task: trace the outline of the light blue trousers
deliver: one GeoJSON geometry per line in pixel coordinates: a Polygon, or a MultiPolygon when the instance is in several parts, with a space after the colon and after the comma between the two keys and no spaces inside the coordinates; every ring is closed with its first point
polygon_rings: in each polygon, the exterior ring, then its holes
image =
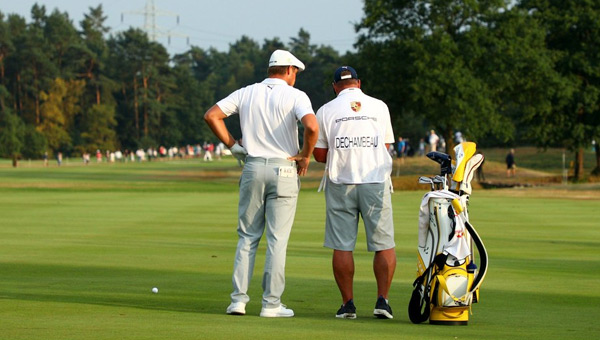
{"type": "Polygon", "coordinates": [[[278,307],[281,303],[281,299],[285,286],[285,266],[287,246],[295,214],[299,185],[295,163],[284,159],[271,159],[248,157],[244,166],[240,182],[240,189],[238,213],[239,217],[238,232],[239,238],[235,258],[232,282],[234,286],[230,301],[247,303],[250,299],[247,292],[252,277],[257,249],[262,236],[266,231],[267,245],[266,256],[262,283],[263,293],[262,306],[269,308],[278,307]]]}

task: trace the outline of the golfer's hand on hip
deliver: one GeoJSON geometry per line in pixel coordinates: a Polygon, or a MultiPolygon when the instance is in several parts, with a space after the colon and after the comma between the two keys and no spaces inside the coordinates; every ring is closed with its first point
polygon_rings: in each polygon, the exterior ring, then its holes
{"type": "Polygon", "coordinates": [[[297,168],[297,173],[299,176],[303,176],[306,174],[310,161],[310,157],[305,157],[301,154],[297,154],[297,155],[288,158],[288,160],[291,160],[296,162],[297,168]]]}

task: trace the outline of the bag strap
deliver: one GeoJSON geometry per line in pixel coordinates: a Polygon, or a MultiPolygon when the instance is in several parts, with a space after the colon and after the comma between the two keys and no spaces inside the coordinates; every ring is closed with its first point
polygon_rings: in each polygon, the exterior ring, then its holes
{"type": "Polygon", "coordinates": [[[465,226],[477,248],[479,254],[480,260],[480,267],[477,276],[474,278],[470,292],[471,293],[475,292],[480,286],[487,272],[488,262],[488,256],[487,251],[480,237],[470,222],[466,221],[465,226]]]}

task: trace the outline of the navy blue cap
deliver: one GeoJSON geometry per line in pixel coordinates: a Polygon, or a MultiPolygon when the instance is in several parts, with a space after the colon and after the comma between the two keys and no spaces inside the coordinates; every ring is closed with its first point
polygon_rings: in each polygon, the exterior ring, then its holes
{"type": "Polygon", "coordinates": [[[335,71],[334,78],[334,83],[336,83],[342,80],[351,79],[359,79],[357,74],[355,70],[352,67],[348,66],[342,66],[335,71]]]}

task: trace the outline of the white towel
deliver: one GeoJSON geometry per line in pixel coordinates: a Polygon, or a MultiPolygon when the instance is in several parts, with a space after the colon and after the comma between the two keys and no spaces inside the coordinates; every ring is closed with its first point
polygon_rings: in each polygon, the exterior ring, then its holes
{"type": "MultiPolygon", "coordinates": [[[[459,199],[459,195],[456,194],[447,190],[439,190],[426,193],[423,197],[419,212],[419,233],[418,237],[419,247],[425,247],[429,225],[430,216],[429,215],[429,200],[434,198],[459,199]]],[[[466,218],[464,212],[455,216],[455,232],[453,237],[449,242],[444,245],[443,250],[449,254],[454,256],[457,258],[462,259],[469,255],[470,255],[470,249],[465,237],[465,222],[466,218]]]]}

